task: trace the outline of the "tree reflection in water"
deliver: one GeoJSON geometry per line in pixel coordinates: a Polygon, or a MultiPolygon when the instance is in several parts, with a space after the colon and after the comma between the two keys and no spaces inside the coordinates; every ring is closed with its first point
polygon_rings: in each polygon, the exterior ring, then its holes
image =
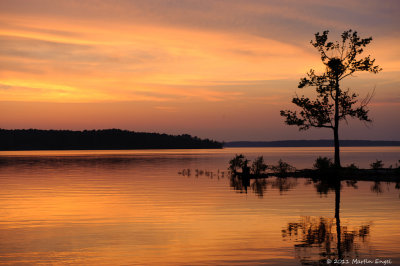
{"type": "Polygon", "coordinates": [[[296,178],[283,178],[279,177],[273,178],[257,178],[251,179],[236,175],[230,175],[230,186],[236,191],[240,193],[248,193],[248,187],[250,187],[253,192],[259,197],[262,198],[269,187],[273,189],[278,189],[281,194],[286,191],[288,191],[296,187],[298,183],[296,178]]]}
{"type": "Polygon", "coordinates": [[[305,216],[301,218],[299,222],[289,223],[286,228],[282,230],[282,237],[285,239],[293,239],[299,244],[295,244],[296,256],[303,265],[325,265],[327,259],[352,259],[358,257],[358,252],[362,245],[368,245],[368,237],[370,230],[370,225],[366,224],[350,229],[345,226],[337,227],[336,218],[314,217],[305,216]]]}
{"type": "MultiPolygon", "coordinates": [[[[299,244],[295,244],[296,256],[303,265],[326,265],[327,259],[333,260],[348,259],[352,259],[358,257],[358,252],[361,246],[368,244],[368,238],[370,230],[370,225],[366,224],[358,226],[350,230],[347,226],[340,225],[340,201],[341,183],[340,178],[324,178],[318,180],[314,179],[315,187],[318,193],[326,194],[330,191],[335,191],[335,218],[317,217],[302,217],[299,222],[289,223],[282,231],[282,237],[285,239],[293,239],[299,244]]],[[[348,186],[356,187],[356,182],[347,182],[348,186]]]]}
{"type": "MultiPolygon", "coordinates": [[[[282,229],[282,236],[284,240],[292,240],[296,242],[295,247],[296,256],[302,265],[327,265],[327,260],[339,260],[346,259],[351,262],[353,258],[358,258],[361,250],[368,250],[370,229],[370,224],[366,223],[351,228],[341,225],[340,214],[340,210],[341,190],[344,184],[349,187],[358,188],[358,184],[357,180],[345,180],[341,181],[342,178],[332,175],[316,178],[308,178],[305,184],[309,185],[313,184],[316,190],[320,194],[327,194],[330,192],[335,192],[335,213],[334,218],[324,217],[311,217],[309,216],[301,217],[299,221],[288,223],[286,227],[282,229]]],[[[257,196],[262,198],[265,195],[268,188],[280,190],[280,194],[296,187],[298,183],[299,178],[281,177],[270,177],[266,178],[240,174],[236,173],[228,172],[231,187],[236,191],[240,193],[247,193],[249,187],[257,196]]],[[[371,187],[371,191],[377,193],[383,193],[382,184],[377,181],[371,187]]],[[[400,189],[400,182],[396,181],[395,189],[400,189]]],[[[182,175],[187,175],[188,171],[182,171],[182,175]]],[[[211,178],[212,174],[206,174],[211,178]]],[[[217,175],[219,178],[220,170],[217,175]]]]}
{"type": "MultiPolygon", "coordinates": [[[[374,181],[370,188],[371,192],[373,192],[377,194],[382,194],[386,191],[390,191],[389,187],[391,183],[392,182],[387,182],[374,181]],[[386,190],[384,185],[386,183],[386,190]]],[[[400,188],[400,183],[398,180],[395,184],[395,189],[399,190],[400,188]]],[[[400,198],[400,193],[399,196],[400,198]]]]}
{"type": "Polygon", "coordinates": [[[376,181],[375,181],[373,185],[371,187],[371,191],[376,193],[377,194],[381,194],[383,193],[383,189],[381,183],[382,182],[376,181]]]}
{"type": "Polygon", "coordinates": [[[230,178],[230,187],[231,187],[236,191],[240,193],[247,193],[248,189],[247,189],[250,185],[250,179],[248,178],[242,178],[236,175],[231,175],[230,178]]]}
{"type": "Polygon", "coordinates": [[[267,179],[263,178],[259,178],[261,179],[254,179],[252,183],[251,184],[252,191],[259,197],[262,198],[267,189],[268,184],[267,179]]]}

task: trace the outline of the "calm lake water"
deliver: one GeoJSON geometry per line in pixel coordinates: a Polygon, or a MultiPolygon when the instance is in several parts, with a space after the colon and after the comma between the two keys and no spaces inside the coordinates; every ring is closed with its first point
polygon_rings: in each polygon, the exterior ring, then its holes
{"type": "MultiPolygon", "coordinates": [[[[228,162],[236,153],[243,153],[250,159],[262,154],[268,164],[275,164],[280,158],[299,168],[310,167],[318,155],[332,156],[332,148],[229,148],[221,150],[162,150],[140,151],[52,151],[0,152],[0,264],[19,265],[41,264],[46,265],[283,265],[318,264],[337,257],[338,251],[351,264],[356,260],[391,260],[392,265],[400,265],[400,185],[395,183],[358,182],[354,184],[342,181],[341,188],[304,179],[289,179],[270,178],[250,182],[248,186],[229,178],[227,170],[228,162]]],[[[355,148],[342,148],[343,165],[353,163],[364,168],[378,158],[388,166],[396,164],[400,158],[400,147],[359,147],[355,148]]]]}

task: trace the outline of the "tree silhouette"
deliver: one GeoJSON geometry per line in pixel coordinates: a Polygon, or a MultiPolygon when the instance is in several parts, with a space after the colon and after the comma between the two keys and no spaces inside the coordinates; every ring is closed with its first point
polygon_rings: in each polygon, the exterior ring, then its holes
{"type": "Polygon", "coordinates": [[[302,95],[301,97],[297,96],[291,100],[294,104],[301,108],[301,111],[281,110],[280,115],[286,118],[285,123],[289,125],[295,125],[299,127],[299,130],[306,130],[311,127],[320,128],[328,128],[333,129],[335,150],[334,165],[340,168],[339,141],[339,121],[348,119],[346,117],[356,118],[362,121],[371,122],[368,113],[367,105],[371,99],[372,94],[360,101],[357,94],[341,88],[339,83],[346,77],[351,76],[356,72],[364,71],[376,73],[382,70],[379,66],[374,65],[376,59],[371,59],[369,55],[358,60],[357,56],[363,53],[363,48],[372,41],[372,37],[361,39],[358,35],[357,31],[348,30],[343,32],[341,36],[341,41],[328,42],[328,35],[329,31],[324,31],[321,35],[319,32],[315,34],[315,41],[311,40],[311,44],[317,49],[321,56],[322,63],[326,66],[325,72],[319,75],[312,69],[308,72],[306,77],[302,78],[299,83],[298,88],[311,87],[315,87],[317,94],[315,101],[302,95]],[[358,106],[355,105],[359,102],[358,106]]]}
{"type": "Polygon", "coordinates": [[[229,166],[228,170],[235,174],[237,173],[238,169],[242,169],[242,173],[243,171],[243,169],[247,167],[249,161],[246,159],[244,155],[240,154],[236,154],[234,158],[229,161],[229,166]]]}

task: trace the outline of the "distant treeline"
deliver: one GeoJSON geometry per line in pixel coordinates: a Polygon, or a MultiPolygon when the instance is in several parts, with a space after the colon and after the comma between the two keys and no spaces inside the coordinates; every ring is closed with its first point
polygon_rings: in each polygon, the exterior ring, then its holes
{"type": "Polygon", "coordinates": [[[219,142],[207,139],[202,139],[185,134],[181,135],[171,135],[155,133],[143,133],[117,129],[95,130],[74,131],[68,130],[40,130],[34,129],[10,130],[0,129],[0,150],[56,150],[79,149],[87,150],[116,149],[190,149],[213,148],[222,148],[223,144],[219,142]]]}
{"type": "MultiPolygon", "coordinates": [[[[333,147],[334,145],[333,140],[287,140],[283,141],[242,141],[228,142],[224,143],[224,147],[333,147]]],[[[374,146],[400,146],[400,141],[384,141],[362,140],[340,140],[340,147],[351,147],[374,146]]]]}

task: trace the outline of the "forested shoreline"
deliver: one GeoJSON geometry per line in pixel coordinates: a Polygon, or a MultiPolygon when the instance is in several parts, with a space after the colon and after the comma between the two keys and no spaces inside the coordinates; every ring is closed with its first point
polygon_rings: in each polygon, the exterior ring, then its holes
{"type": "Polygon", "coordinates": [[[202,139],[185,134],[181,135],[173,135],[154,133],[137,132],[118,129],[92,130],[75,131],[71,130],[50,130],[28,129],[16,129],[14,130],[0,129],[0,150],[73,150],[77,149],[88,150],[119,149],[191,149],[214,148],[222,148],[223,144],[214,140],[202,139]]]}

